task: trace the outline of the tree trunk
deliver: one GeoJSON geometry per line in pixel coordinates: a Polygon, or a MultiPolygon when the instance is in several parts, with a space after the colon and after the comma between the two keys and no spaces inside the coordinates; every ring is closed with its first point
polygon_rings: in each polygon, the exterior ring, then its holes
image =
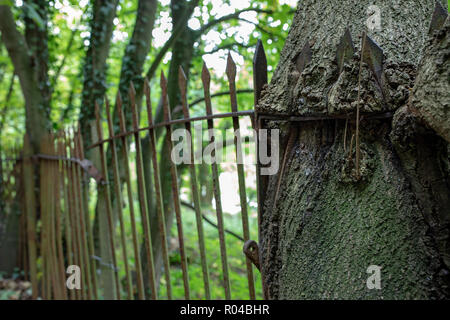
{"type": "Polygon", "coordinates": [[[36,79],[42,98],[43,109],[45,113],[46,118],[50,120],[51,106],[50,108],[51,92],[48,70],[49,57],[48,46],[48,1],[42,0],[26,0],[27,5],[24,10],[25,14],[24,23],[25,21],[25,37],[31,58],[34,71],[33,77],[36,79]],[[38,24],[29,11],[32,6],[41,19],[38,24]]]}
{"type": "Polygon", "coordinates": [[[83,74],[84,78],[79,122],[81,127],[81,132],[83,136],[84,149],[87,150],[87,147],[93,143],[91,132],[91,127],[95,128],[95,101],[102,107],[106,88],[106,76],[107,66],[106,62],[109,52],[110,44],[114,25],[113,21],[116,15],[116,11],[118,0],[95,0],[93,6],[93,17],[90,23],[90,41],[84,65],[83,74]]]}
{"type": "MultiPolygon", "coordinates": [[[[32,4],[36,12],[35,21],[29,18],[29,12],[25,10],[25,38],[17,28],[10,6],[0,5],[0,29],[2,36],[2,41],[5,45],[6,49],[14,67],[14,73],[18,76],[25,102],[25,114],[26,118],[25,123],[26,131],[31,138],[31,142],[33,150],[33,155],[39,153],[41,140],[45,133],[51,128],[50,121],[50,96],[48,82],[47,14],[47,9],[48,5],[46,1],[37,0],[39,1],[27,1],[28,10],[32,4]]],[[[18,251],[19,224],[18,223],[19,216],[14,213],[11,217],[7,232],[8,252],[1,252],[0,256],[11,258],[9,268],[16,262],[13,257],[13,253],[18,251]]],[[[39,185],[37,176],[36,182],[36,186],[39,185]]],[[[10,269],[2,269],[5,271],[13,271],[10,269]]]]}
{"type": "Polygon", "coordinates": [[[449,147],[444,128],[448,123],[448,117],[440,118],[448,106],[448,28],[433,35],[434,40],[427,42],[429,25],[435,4],[433,0],[405,0],[399,5],[397,1],[355,1],[347,0],[321,1],[305,0],[300,2],[278,66],[257,107],[259,112],[295,115],[322,115],[331,119],[302,122],[270,121],[266,126],[281,129],[280,160],[285,159],[284,169],[269,177],[262,214],[260,247],[265,294],[270,299],[368,299],[449,298],[449,225],[450,215],[449,147]],[[364,30],[384,51],[384,71],[380,82],[365,62],[360,70],[361,36],[364,30]],[[335,58],[337,46],[347,27],[350,31],[357,52],[347,59],[340,74],[335,58]],[[370,289],[368,285],[372,264],[381,267],[381,289],[370,289]],[[311,49],[311,60],[303,69],[297,57],[308,41],[311,49]],[[438,116],[439,121],[425,121],[431,129],[412,113],[415,108],[438,116]],[[416,79],[430,79],[434,84],[425,89],[417,87],[412,91],[416,98],[410,97],[410,90],[414,85],[416,79]],[[438,61],[447,65],[435,77],[425,73],[438,61]],[[356,130],[355,115],[358,104],[364,116],[359,123],[359,136],[356,130]],[[395,116],[376,119],[370,116],[382,112],[392,112],[395,116]],[[380,28],[372,28],[376,12],[380,13],[380,28]],[[347,114],[352,116],[349,121],[332,119],[347,114]],[[446,94],[447,100],[443,99],[430,100],[430,93],[437,97],[446,94]],[[436,104],[441,106],[441,113],[432,111],[436,104]],[[359,171],[356,160],[358,148],[360,152],[359,171]]]}
{"type": "Polygon", "coordinates": [[[10,7],[2,5],[0,8],[0,30],[2,34],[2,41],[7,49],[10,58],[14,66],[15,72],[18,76],[25,102],[26,126],[26,130],[30,136],[33,149],[35,153],[39,152],[41,138],[46,131],[50,129],[50,125],[48,115],[49,113],[45,106],[45,101],[40,89],[38,81],[35,75],[38,74],[34,60],[30,54],[25,38],[17,29],[10,7]]]}

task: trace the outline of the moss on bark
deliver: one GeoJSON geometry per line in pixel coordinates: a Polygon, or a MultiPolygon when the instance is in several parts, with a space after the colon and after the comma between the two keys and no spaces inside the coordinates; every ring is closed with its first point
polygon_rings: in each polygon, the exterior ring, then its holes
{"type": "Polygon", "coordinates": [[[268,127],[280,128],[284,142],[293,129],[298,133],[291,149],[283,142],[280,152],[287,160],[284,173],[269,177],[267,194],[262,213],[260,248],[266,295],[272,299],[404,299],[449,298],[449,198],[448,143],[420,123],[408,110],[409,93],[414,83],[420,58],[428,36],[428,28],[435,1],[407,1],[399,8],[394,1],[304,1],[300,2],[280,63],[269,86],[265,91],[258,109],[265,112],[308,114],[315,113],[338,114],[355,112],[357,104],[358,65],[359,53],[347,63],[339,76],[334,58],[337,42],[349,25],[358,53],[358,39],[365,27],[367,9],[372,3],[380,7],[383,21],[381,30],[369,31],[369,35],[381,45],[385,55],[383,88],[378,86],[367,66],[363,64],[361,82],[361,107],[364,112],[397,111],[393,119],[363,120],[360,124],[361,178],[355,178],[355,147],[349,143],[355,132],[354,121],[331,120],[288,124],[275,121],[268,123],[268,127]],[[308,40],[314,53],[312,60],[300,76],[295,75],[294,57],[308,40]],[[366,284],[369,275],[365,272],[370,265],[381,266],[381,290],[369,290],[366,284]],[[379,94],[381,89],[387,93],[385,97],[379,94]]]}

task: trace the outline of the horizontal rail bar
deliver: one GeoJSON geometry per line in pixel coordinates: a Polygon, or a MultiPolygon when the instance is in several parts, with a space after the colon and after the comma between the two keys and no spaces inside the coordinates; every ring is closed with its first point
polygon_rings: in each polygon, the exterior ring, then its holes
{"type": "MultiPolygon", "coordinates": [[[[254,110],[248,110],[242,111],[224,113],[201,116],[189,118],[184,118],[161,122],[150,126],[140,128],[136,130],[130,130],[126,132],[117,134],[112,137],[98,141],[97,143],[90,145],[87,149],[91,149],[115,139],[134,134],[140,132],[161,127],[167,127],[168,125],[183,124],[189,122],[225,118],[229,117],[229,118],[241,116],[254,116],[255,114],[254,110]]],[[[287,114],[271,114],[258,112],[258,117],[262,119],[271,120],[280,120],[302,122],[328,120],[350,120],[353,118],[353,114],[332,115],[319,115],[295,116],[287,114]]],[[[392,118],[393,116],[393,112],[387,112],[383,113],[363,113],[361,116],[361,120],[383,119],[392,118]]]]}
{"type": "MultiPolygon", "coordinates": [[[[68,161],[78,163],[82,161],[82,159],[80,159],[72,157],[56,156],[44,154],[35,154],[37,155],[33,155],[24,158],[33,159],[33,160],[38,159],[47,160],[58,161],[68,161]]],[[[9,158],[1,159],[1,161],[23,161],[24,157],[20,157],[16,158],[9,158]]]]}
{"type": "MultiPolygon", "coordinates": [[[[351,120],[355,117],[353,113],[346,114],[330,115],[319,115],[321,114],[313,115],[298,116],[283,114],[272,114],[262,113],[258,112],[258,117],[262,119],[269,120],[281,120],[297,122],[322,121],[320,120],[351,120]]],[[[365,120],[386,119],[393,117],[393,112],[385,112],[383,113],[361,113],[361,120],[365,120]]]]}
{"type": "MultiPolygon", "coordinates": [[[[188,118],[176,119],[174,120],[161,122],[153,125],[117,134],[109,138],[100,141],[88,147],[87,149],[91,149],[97,147],[102,144],[109,142],[115,139],[134,134],[137,132],[145,131],[151,129],[162,127],[166,127],[167,125],[180,124],[190,122],[206,120],[240,116],[254,116],[255,112],[251,109],[246,111],[241,111],[217,114],[188,118]]],[[[295,116],[284,114],[270,114],[258,112],[258,117],[267,120],[280,120],[300,122],[327,120],[350,120],[353,118],[353,114],[334,115],[319,115],[299,116],[295,116]]],[[[383,113],[361,113],[361,120],[386,119],[393,117],[393,112],[387,112],[383,113]]],[[[49,160],[59,160],[75,162],[79,162],[83,160],[76,158],[68,158],[41,154],[30,156],[30,158],[49,160]]],[[[23,161],[22,157],[17,158],[8,158],[0,159],[0,161],[23,161]]]]}
{"type": "Polygon", "coordinates": [[[179,124],[183,124],[189,122],[199,121],[213,119],[225,118],[235,116],[253,116],[254,114],[253,110],[249,110],[247,111],[241,111],[234,113],[233,112],[202,116],[197,117],[177,119],[168,121],[161,122],[153,125],[137,129],[138,130],[130,130],[126,132],[118,134],[110,138],[101,140],[94,144],[88,147],[87,149],[91,149],[117,138],[123,137],[124,136],[128,136],[140,132],[161,127],[166,127],[170,125],[179,124]]]}

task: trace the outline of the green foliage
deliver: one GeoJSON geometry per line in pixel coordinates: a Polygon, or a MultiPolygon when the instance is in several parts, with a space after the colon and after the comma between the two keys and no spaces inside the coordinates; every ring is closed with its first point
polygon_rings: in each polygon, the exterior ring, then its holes
{"type": "Polygon", "coordinates": [[[11,0],[0,0],[0,5],[2,5],[13,6],[14,4],[15,3],[11,0]]]}

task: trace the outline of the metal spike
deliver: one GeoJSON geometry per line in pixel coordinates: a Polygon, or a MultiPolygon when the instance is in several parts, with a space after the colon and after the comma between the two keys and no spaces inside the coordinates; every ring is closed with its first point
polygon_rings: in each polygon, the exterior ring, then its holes
{"type": "Polygon", "coordinates": [[[312,58],[312,52],[308,41],[303,48],[300,53],[296,56],[295,61],[296,67],[298,72],[301,74],[307,65],[311,62],[312,58]]]}
{"type": "Polygon", "coordinates": [[[253,59],[253,71],[254,93],[254,103],[256,106],[261,96],[262,88],[268,83],[267,70],[267,60],[263,45],[261,40],[258,40],[255,50],[255,53],[253,59]]]}
{"type": "Polygon", "coordinates": [[[164,120],[166,121],[170,121],[171,119],[170,111],[167,96],[167,81],[163,71],[161,73],[161,79],[160,83],[161,89],[162,92],[161,92],[163,100],[163,108],[164,120]]]}
{"type": "Polygon", "coordinates": [[[179,82],[179,86],[181,93],[182,94],[186,94],[187,88],[187,78],[182,67],[180,65],[179,70],[179,76],[178,78],[179,82]]]}
{"type": "Polygon", "coordinates": [[[202,79],[203,85],[208,84],[208,87],[211,79],[210,73],[205,62],[203,60],[202,75],[202,79]]]}
{"type": "Polygon", "coordinates": [[[183,113],[185,118],[189,118],[189,111],[187,103],[187,78],[182,67],[180,65],[179,70],[179,86],[182,98],[182,105],[183,113]]]}
{"type": "Polygon", "coordinates": [[[135,94],[136,94],[136,91],[134,85],[132,81],[130,81],[130,90],[129,88],[130,92],[130,93],[135,94]]]}
{"type": "Polygon", "coordinates": [[[235,79],[236,75],[236,65],[232,58],[231,53],[232,52],[229,52],[227,60],[226,72],[229,79],[235,79]]]}
{"type": "Polygon", "coordinates": [[[384,55],[383,51],[378,44],[367,35],[365,35],[362,56],[363,54],[363,61],[368,64],[373,73],[374,73],[379,85],[381,86],[383,67],[384,55]]]}
{"type": "MultiPolygon", "coordinates": [[[[96,100],[95,105],[95,112],[96,120],[99,121],[100,121],[100,113],[99,106],[96,100]]],[[[78,129],[76,132],[76,135],[78,135],[78,129]]]]}
{"type": "Polygon", "coordinates": [[[147,77],[145,77],[144,82],[144,92],[146,96],[150,97],[150,86],[149,81],[147,77]]]}
{"type": "Polygon", "coordinates": [[[133,105],[135,104],[135,100],[136,92],[134,85],[132,81],[130,81],[129,95],[130,99],[130,104],[133,105]]]}
{"type": "Polygon", "coordinates": [[[107,118],[108,126],[108,132],[110,137],[114,136],[113,128],[113,124],[111,114],[111,112],[109,100],[105,95],[105,109],[107,118]]]}
{"type": "Polygon", "coordinates": [[[144,92],[146,99],[147,113],[148,119],[148,123],[150,126],[153,125],[152,110],[151,102],[150,97],[150,86],[147,78],[145,78],[144,85],[144,92]]]}
{"type": "Polygon", "coordinates": [[[121,108],[123,102],[122,101],[121,95],[119,91],[118,90],[116,97],[116,104],[119,109],[119,107],[121,108]]]}
{"type": "Polygon", "coordinates": [[[447,18],[448,14],[448,13],[439,1],[436,1],[435,6],[435,7],[430,25],[429,32],[429,34],[432,34],[433,32],[442,28],[447,18]]]}
{"type": "Polygon", "coordinates": [[[108,119],[108,114],[110,117],[110,105],[108,97],[105,95],[104,99],[105,103],[105,111],[108,119]]]}
{"type": "Polygon", "coordinates": [[[166,92],[167,92],[167,81],[163,71],[161,71],[160,83],[161,89],[166,92]]]}
{"type": "Polygon", "coordinates": [[[121,133],[127,132],[126,131],[126,126],[124,118],[124,115],[122,107],[122,99],[120,93],[118,92],[116,100],[116,103],[119,120],[119,124],[121,133]]]}
{"type": "Polygon", "coordinates": [[[139,128],[139,119],[135,101],[135,92],[133,84],[131,82],[130,89],[130,104],[132,116],[132,119],[133,129],[136,130],[139,128]]]}
{"type": "Polygon", "coordinates": [[[352,39],[351,34],[349,29],[347,28],[344,34],[341,38],[337,48],[336,56],[336,60],[338,65],[339,74],[341,73],[344,65],[344,62],[351,60],[355,52],[355,48],[352,39]]]}
{"type": "Polygon", "coordinates": [[[206,110],[207,115],[213,114],[212,113],[211,101],[210,96],[210,85],[211,77],[208,69],[205,62],[203,62],[202,77],[202,81],[204,89],[204,94],[206,110]]]}

